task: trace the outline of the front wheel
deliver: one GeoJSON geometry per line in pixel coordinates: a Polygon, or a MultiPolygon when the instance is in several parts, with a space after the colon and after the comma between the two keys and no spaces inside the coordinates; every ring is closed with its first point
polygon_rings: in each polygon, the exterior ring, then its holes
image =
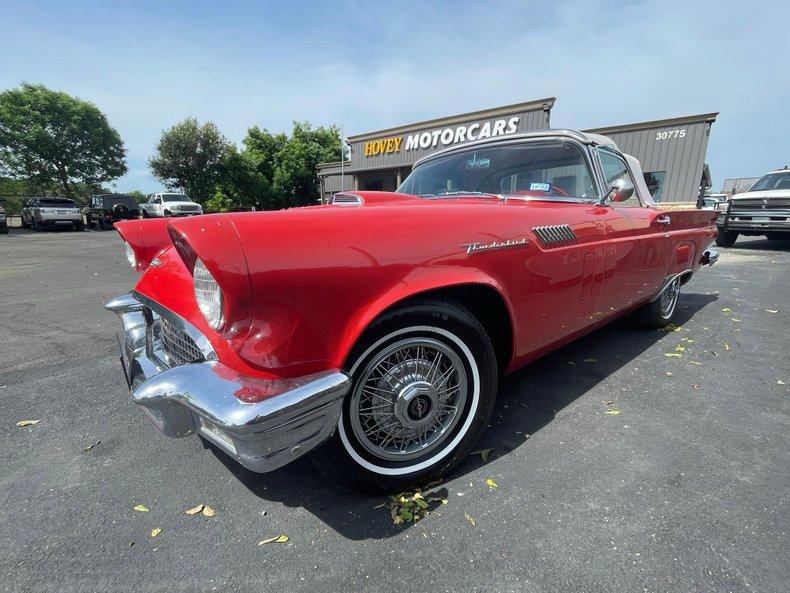
{"type": "Polygon", "coordinates": [[[737,232],[727,231],[722,230],[724,229],[719,229],[716,239],[716,245],[723,247],[731,247],[736,241],[739,235],[737,232]]]}
{"type": "Polygon", "coordinates": [[[446,300],[418,300],[386,313],[372,324],[351,352],[346,365],[352,384],[335,434],[311,456],[319,469],[341,485],[367,493],[391,492],[421,485],[440,477],[466,458],[483,431],[493,408],[498,383],[497,362],[488,334],[474,316],[457,302],[446,300]]]}

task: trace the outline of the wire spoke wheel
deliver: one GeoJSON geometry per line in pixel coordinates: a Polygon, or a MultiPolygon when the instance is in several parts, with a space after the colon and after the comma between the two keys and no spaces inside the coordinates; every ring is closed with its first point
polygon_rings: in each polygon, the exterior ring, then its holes
{"type": "Polygon", "coordinates": [[[352,430],[359,443],[371,454],[378,458],[393,461],[408,461],[439,448],[451,434],[463,414],[468,394],[466,370],[460,357],[454,350],[436,339],[421,337],[411,337],[391,344],[372,357],[360,374],[350,401],[350,417],[352,430]]]}
{"type": "Polygon", "coordinates": [[[680,278],[675,278],[665,289],[660,298],[660,303],[661,313],[663,317],[667,318],[671,317],[677,303],[680,292],[681,285],[680,282],[680,278]]]}

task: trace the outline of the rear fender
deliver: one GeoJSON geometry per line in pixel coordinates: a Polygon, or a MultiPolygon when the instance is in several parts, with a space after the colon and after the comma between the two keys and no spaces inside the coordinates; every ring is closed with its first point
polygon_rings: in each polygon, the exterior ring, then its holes
{"type": "Polygon", "coordinates": [[[507,307],[514,347],[516,342],[514,318],[507,292],[497,281],[479,270],[460,270],[456,268],[433,268],[427,269],[417,269],[389,291],[383,293],[349,321],[346,332],[340,340],[332,364],[332,368],[343,368],[349,354],[366,329],[381,315],[389,309],[407,300],[432,291],[463,285],[482,285],[495,289],[507,307]]]}

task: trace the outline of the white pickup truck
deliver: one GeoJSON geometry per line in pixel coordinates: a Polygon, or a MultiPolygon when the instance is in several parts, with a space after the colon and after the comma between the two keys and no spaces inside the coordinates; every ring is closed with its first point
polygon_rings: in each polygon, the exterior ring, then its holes
{"type": "Polygon", "coordinates": [[[158,217],[185,216],[199,215],[203,213],[202,206],[192,201],[189,197],[184,194],[178,193],[157,193],[151,195],[147,201],[139,205],[143,218],[158,217]]]}

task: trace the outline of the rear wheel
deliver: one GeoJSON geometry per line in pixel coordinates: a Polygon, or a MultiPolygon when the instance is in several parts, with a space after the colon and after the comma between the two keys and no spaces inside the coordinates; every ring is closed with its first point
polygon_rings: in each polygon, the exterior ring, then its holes
{"type": "Polygon", "coordinates": [[[310,455],[317,466],[333,480],[349,488],[370,493],[391,492],[428,482],[446,473],[465,458],[485,428],[495,400],[498,379],[496,358],[488,334],[470,312],[454,301],[420,300],[390,311],[373,323],[352,351],[346,366],[352,382],[336,432],[327,443],[310,455]]]}
{"type": "Polygon", "coordinates": [[[146,219],[149,218],[149,215],[146,209],[143,209],[142,212],[142,218],[146,219]]]}
{"type": "Polygon", "coordinates": [[[651,327],[658,328],[664,327],[671,323],[675,313],[681,290],[681,281],[680,277],[676,277],[669,285],[665,287],[660,296],[653,301],[643,306],[639,311],[645,324],[651,327]]]}
{"type": "Polygon", "coordinates": [[[33,219],[32,222],[32,229],[35,231],[41,231],[42,229],[42,227],[39,222],[35,219],[33,219]]]}
{"type": "Polygon", "coordinates": [[[731,247],[736,241],[739,235],[737,232],[727,231],[722,230],[724,229],[719,229],[718,234],[716,238],[716,245],[724,247],[731,247]]]}

